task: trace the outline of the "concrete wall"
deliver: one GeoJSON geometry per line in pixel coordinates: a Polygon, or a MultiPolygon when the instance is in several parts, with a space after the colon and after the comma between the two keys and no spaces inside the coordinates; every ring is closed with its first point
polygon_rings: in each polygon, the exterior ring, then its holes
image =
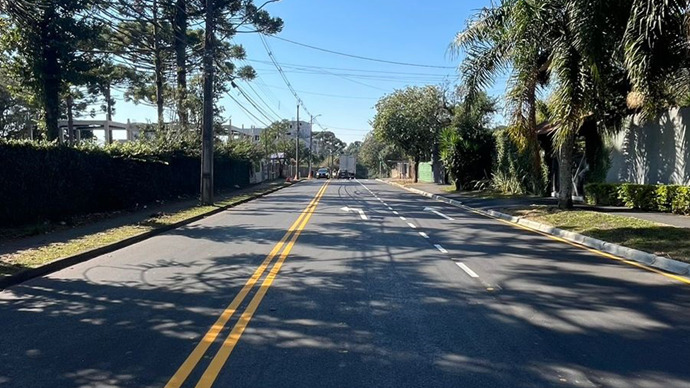
{"type": "Polygon", "coordinates": [[[654,184],[658,183],[690,185],[690,131],[688,127],[690,123],[690,107],[671,109],[656,119],[650,120],[646,123],[641,123],[637,118],[628,120],[624,130],[612,137],[610,144],[612,149],[611,156],[611,166],[607,175],[607,182],[628,182],[644,184],[654,184]]]}

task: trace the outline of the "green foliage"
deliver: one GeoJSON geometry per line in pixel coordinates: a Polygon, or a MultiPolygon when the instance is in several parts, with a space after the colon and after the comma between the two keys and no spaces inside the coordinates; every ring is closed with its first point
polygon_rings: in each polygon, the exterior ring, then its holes
{"type": "Polygon", "coordinates": [[[468,103],[455,106],[451,126],[442,130],[440,136],[440,154],[441,160],[455,181],[457,190],[473,188],[475,182],[489,178],[491,173],[492,160],[494,149],[493,138],[487,127],[489,123],[491,114],[495,113],[495,102],[483,93],[468,103]]]}
{"type": "Polygon", "coordinates": [[[497,190],[509,194],[521,194],[528,193],[542,195],[546,192],[547,184],[546,167],[542,164],[539,171],[535,171],[533,160],[528,149],[521,150],[512,138],[507,129],[502,129],[493,132],[496,150],[494,164],[494,172],[492,176],[492,186],[497,190]]]}
{"type": "Polygon", "coordinates": [[[673,209],[673,199],[678,196],[678,190],[683,186],[671,185],[657,185],[656,190],[655,197],[656,207],[659,211],[664,212],[671,212],[673,209]]]}
{"type": "MultiPolygon", "coordinates": [[[[157,150],[149,143],[133,142],[101,148],[93,144],[86,144],[75,147],[60,146],[53,143],[33,143],[25,141],[0,141],[0,163],[3,167],[3,172],[0,176],[0,196],[3,200],[0,209],[0,223],[10,225],[46,219],[61,220],[72,215],[121,209],[145,204],[149,202],[198,193],[200,176],[199,156],[182,149],[157,150]]],[[[249,162],[234,159],[219,151],[215,160],[214,170],[216,189],[230,189],[236,185],[243,186],[249,183],[249,162]]]]}
{"type": "Polygon", "coordinates": [[[625,206],[636,209],[647,210],[657,210],[657,204],[656,197],[657,187],[654,185],[646,185],[625,183],[620,186],[619,191],[619,197],[623,202],[625,206]]]}
{"type": "Polygon", "coordinates": [[[672,205],[672,212],[677,214],[690,215],[690,187],[686,186],[679,186],[675,191],[674,195],[671,201],[672,205]]]}
{"type": "MultiPolygon", "coordinates": [[[[534,132],[537,116],[545,116],[535,98],[541,90],[550,93],[546,118],[557,130],[553,139],[562,160],[559,206],[569,206],[572,183],[572,140],[586,119],[593,119],[599,131],[610,131],[620,127],[621,121],[636,109],[647,113],[677,103],[680,97],[690,94],[690,42],[688,38],[687,1],[594,0],[590,1],[566,0],[553,1],[505,0],[496,2],[478,12],[469,21],[466,29],[457,35],[451,47],[465,54],[460,68],[466,93],[471,98],[488,87],[508,69],[510,73],[506,97],[506,105],[512,126],[525,143],[536,143],[534,132]]],[[[600,169],[591,173],[597,181],[603,176],[600,169]]]]}
{"type": "Polygon", "coordinates": [[[686,186],[672,185],[645,185],[624,183],[620,184],[594,183],[585,185],[585,196],[587,203],[594,205],[609,206],[625,206],[646,211],[672,212],[678,214],[690,214],[690,187],[686,186]]]}
{"type": "Polygon", "coordinates": [[[368,170],[372,176],[383,177],[388,176],[391,168],[391,161],[402,159],[402,153],[394,146],[378,139],[373,132],[369,132],[365,137],[359,150],[358,157],[358,162],[362,163],[368,170]]]}
{"type": "Polygon", "coordinates": [[[585,200],[587,204],[602,206],[624,206],[623,202],[619,197],[619,192],[620,184],[598,183],[590,183],[585,185],[585,200]]]}
{"type": "Polygon", "coordinates": [[[443,95],[439,87],[428,86],[424,87],[409,87],[395,92],[380,99],[376,105],[376,114],[372,124],[375,134],[380,140],[395,146],[417,161],[428,159],[434,140],[443,125],[443,95]]]}

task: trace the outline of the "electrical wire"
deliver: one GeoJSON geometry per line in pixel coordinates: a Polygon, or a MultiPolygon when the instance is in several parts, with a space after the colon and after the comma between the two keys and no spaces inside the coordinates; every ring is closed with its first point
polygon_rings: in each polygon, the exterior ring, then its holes
{"type": "Polygon", "coordinates": [[[276,36],[270,36],[270,37],[293,44],[328,53],[364,60],[376,62],[406,66],[426,68],[452,69],[456,69],[456,67],[450,66],[443,66],[423,64],[419,64],[395,61],[373,58],[350,54],[327,49],[322,48],[298,42],[284,38],[276,36]]]}

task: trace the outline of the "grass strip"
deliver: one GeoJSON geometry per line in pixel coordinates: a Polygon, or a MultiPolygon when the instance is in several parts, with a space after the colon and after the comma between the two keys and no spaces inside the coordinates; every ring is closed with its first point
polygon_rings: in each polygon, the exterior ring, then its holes
{"type": "Polygon", "coordinates": [[[690,229],[670,226],[640,219],[585,210],[573,210],[565,211],[552,206],[529,206],[531,207],[496,209],[501,212],[547,224],[562,229],[578,233],[608,242],[685,262],[690,262],[690,229]]]}
{"type": "Polygon", "coordinates": [[[162,213],[138,223],[108,229],[103,231],[62,242],[49,244],[44,246],[28,249],[5,255],[0,256],[0,276],[7,276],[29,268],[35,268],[58,259],[71,256],[76,254],[98,248],[163,227],[172,225],[190,218],[208,213],[219,208],[231,206],[240,202],[275,189],[275,187],[269,187],[250,193],[239,194],[222,199],[211,206],[195,206],[172,213],[162,213]]]}

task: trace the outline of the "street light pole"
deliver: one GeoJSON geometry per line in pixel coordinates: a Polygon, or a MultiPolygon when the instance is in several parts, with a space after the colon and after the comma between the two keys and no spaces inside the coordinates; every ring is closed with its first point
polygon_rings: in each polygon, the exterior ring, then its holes
{"type": "Polygon", "coordinates": [[[311,115],[310,124],[310,128],[309,149],[310,152],[309,157],[309,164],[308,162],[309,168],[309,173],[311,178],[312,169],[313,151],[312,143],[313,139],[313,121],[314,119],[322,115],[320,114],[316,116],[311,115]]]}

